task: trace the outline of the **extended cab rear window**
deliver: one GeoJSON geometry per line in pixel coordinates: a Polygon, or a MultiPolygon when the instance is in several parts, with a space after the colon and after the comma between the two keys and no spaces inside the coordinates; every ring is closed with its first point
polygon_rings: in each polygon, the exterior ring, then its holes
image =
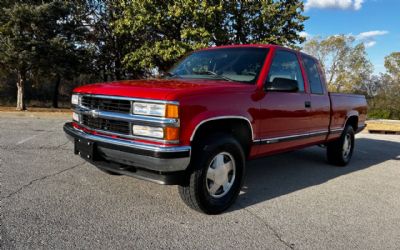
{"type": "Polygon", "coordinates": [[[219,49],[213,49],[194,52],[182,60],[168,72],[171,77],[193,79],[201,79],[224,80],[252,84],[256,82],[268,52],[268,48],[223,48],[219,49]]]}
{"type": "Polygon", "coordinates": [[[320,73],[318,69],[318,63],[313,58],[306,56],[302,56],[310,87],[310,89],[312,94],[323,94],[324,92],[321,79],[320,73]]]}

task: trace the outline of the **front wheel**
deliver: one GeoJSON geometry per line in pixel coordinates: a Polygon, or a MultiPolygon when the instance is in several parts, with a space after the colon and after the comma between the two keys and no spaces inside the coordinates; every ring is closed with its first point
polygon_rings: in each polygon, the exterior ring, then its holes
{"type": "Polygon", "coordinates": [[[338,166],[344,166],[348,164],[349,163],[353,153],[355,141],[355,134],[353,129],[352,126],[347,125],[342,133],[341,137],[335,141],[331,142],[327,145],[327,154],[328,162],[338,166]]]}
{"type": "Polygon", "coordinates": [[[229,135],[221,134],[216,134],[200,142],[193,153],[193,157],[191,165],[192,171],[189,177],[189,181],[186,185],[178,186],[179,193],[183,201],[191,208],[207,214],[217,214],[222,212],[228,208],[236,199],[240,191],[243,180],[245,165],[245,159],[242,147],[235,138],[229,135]]]}

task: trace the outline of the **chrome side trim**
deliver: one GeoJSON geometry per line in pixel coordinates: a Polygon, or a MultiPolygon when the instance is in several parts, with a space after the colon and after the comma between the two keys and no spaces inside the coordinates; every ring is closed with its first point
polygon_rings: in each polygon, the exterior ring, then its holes
{"type": "MultiPolygon", "coordinates": [[[[331,134],[332,133],[341,133],[344,129],[344,127],[340,128],[335,128],[328,130],[312,132],[301,134],[287,136],[271,138],[255,140],[253,140],[253,143],[260,144],[269,144],[287,141],[301,139],[318,136],[331,134]]],[[[346,122],[347,124],[347,119],[346,122]]]]}
{"type": "Polygon", "coordinates": [[[164,127],[168,126],[179,127],[180,123],[179,119],[170,118],[156,117],[128,114],[113,112],[104,111],[87,109],[87,108],[78,107],[74,109],[75,113],[86,115],[93,117],[114,120],[124,121],[128,122],[132,122],[136,124],[147,125],[152,125],[164,127]]]}
{"type": "Polygon", "coordinates": [[[270,144],[288,141],[302,139],[310,138],[311,137],[327,135],[330,132],[327,130],[323,130],[325,131],[318,131],[301,134],[286,136],[270,138],[254,140],[253,139],[253,143],[260,144],[270,144]]]}
{"type": "Polygon", "coordinates": [[[249,119],[243,116],[217,116],[215,117],[209,118],[202,121],[198,124],[196,126],[192,133],[191,138],[190,136],[190,141],[193,141],[195,135],[199,127],[203,124],[210,121],[228,119],[239,119],[247,121],[250,127],[252,136],[252,140],[254,140],[254,133],[252,125],[249,119]]]}
{"type": "Polygon", "coordinates": [[[330,129],[330,133],[340,133],[345,129],[343,128],[333,128],[335,129],[330,129]]]}
{"type": "Polygon", "coordinates": [[[102,136],[89,134],[84,132],[84,131],[74,128],[72,129],[76,132],[73,133],[75,133],[82,137],[95,141],[113,144],[115,145],[127,147],[135,149],[147,150],[157,152],[167,153],[180,152],[186,152],[191,151],[191,147],[189,146],[165,146],[163,145],[157,146],[144,143],[141,142],[129,141],[118,139],[109,138],[102,136]]]}
{"type": "Polygon", "coordinates": [[[146,102],[151,103],[166,104],[172,104],[179,105],[179,102],[175,101],[161,100],[151,99],[137,98],[118,96],[100,95],[94,94],[76,93],[72,93],[81,96],[87,96],[97,98],[111,99],[118,100],[125,100],[129,101],[146,102]]]}

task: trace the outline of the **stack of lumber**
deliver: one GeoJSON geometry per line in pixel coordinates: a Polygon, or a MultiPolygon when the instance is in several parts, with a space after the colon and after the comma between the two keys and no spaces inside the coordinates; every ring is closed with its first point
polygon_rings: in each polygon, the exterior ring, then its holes
{"type": "Polygon", "coordinates": [[[367,126],[367,129],[369,133],[391,134],[399,134],[400,136],[400,120],[389,120],[379,119],[377,120],[369,120],[366,122],[367,126]]]}

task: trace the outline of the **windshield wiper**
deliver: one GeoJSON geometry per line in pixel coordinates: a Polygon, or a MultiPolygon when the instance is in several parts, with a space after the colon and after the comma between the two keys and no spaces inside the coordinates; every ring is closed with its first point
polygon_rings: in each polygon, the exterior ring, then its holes
{"type": "Polygon", "coordinates": [[[236,81],[232,79],[222,75],[215,73],[217,72],[211,71],[195,71],[197,72],[192,72],[198,75],[205,75],[203,74],[219,77],[217,78],[223,79],[229,81],[236,81]]]}

